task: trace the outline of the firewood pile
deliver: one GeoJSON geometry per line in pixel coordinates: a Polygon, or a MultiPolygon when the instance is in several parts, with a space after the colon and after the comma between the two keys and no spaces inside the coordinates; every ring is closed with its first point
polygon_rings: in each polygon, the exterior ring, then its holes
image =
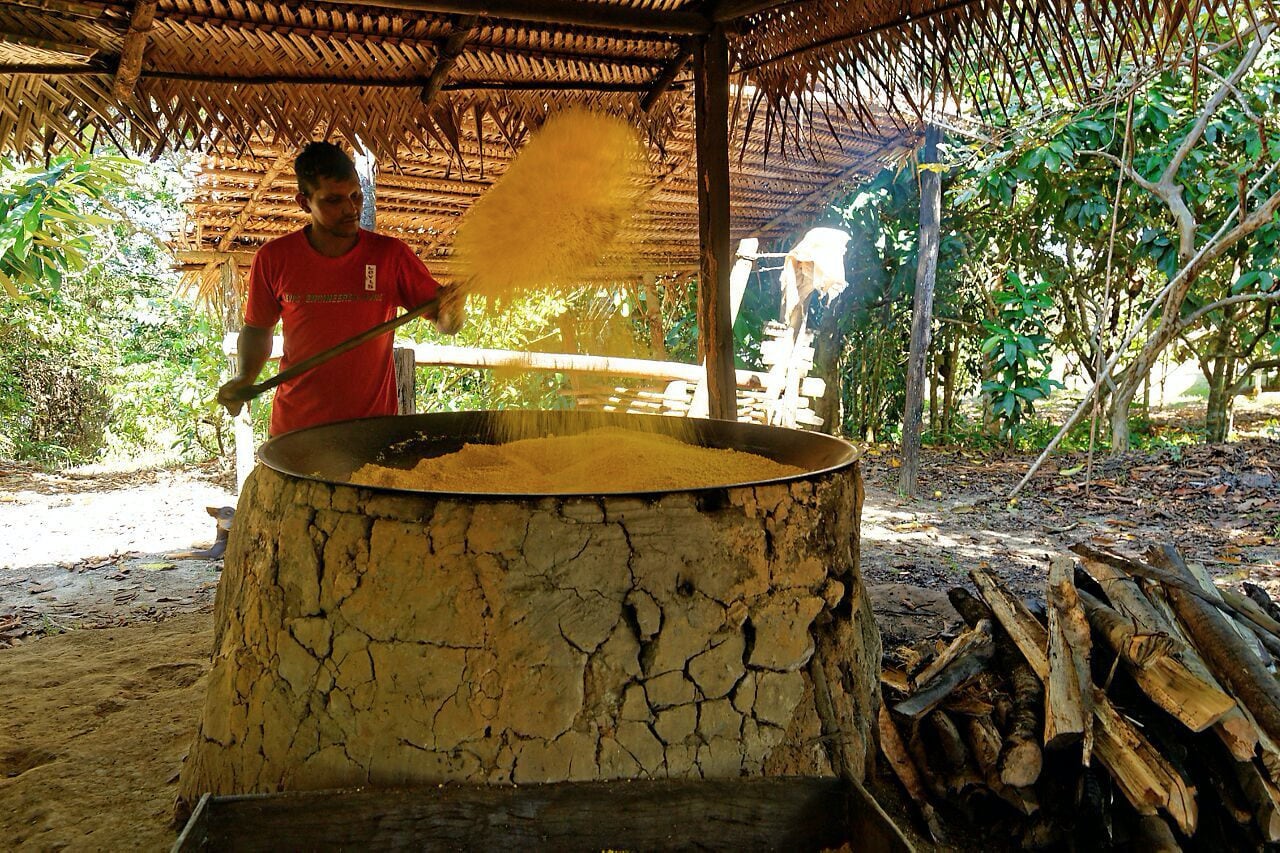
{"type": "Polygon", "coordinates": [[[1052,561],[1043,602],[1024,603],[985,567],[970,572],[978,596],[957,587],[948,596],[968,627],[951,642],[922,654],[900,649],[901,665],[885,666],[879,726],[882,754],[914,804],[925,829],[938,843],[949,844],[954,833],[1006,840],[1023,849],[1068,845],[1077,849],[1212,850],[1260,849],[1280,840],[1280,687],[1274,670],[1280,658],[1280,610],[1261,588],[1246,583],[1246,595],[1216,586],[1203,568],[1186,562],[1171,545],[1153,546],[1142,557],[1111,552],[1083,543],[1072,547],[1079,561],[1063,556],[1052,561]]]}

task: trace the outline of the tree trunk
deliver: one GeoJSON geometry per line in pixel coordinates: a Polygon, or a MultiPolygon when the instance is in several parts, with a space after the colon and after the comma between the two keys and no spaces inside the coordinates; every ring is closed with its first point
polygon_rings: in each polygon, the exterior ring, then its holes
{"type": "Polygon", "coordinates": [[[845,330],[840,321],[849,316],[860,291],[858,287],[847,287],[825,310],[822,319],[815,332],[813,344],[814,350],[813,373],[826,381],[823,396],[814,402],[815,415],[822,419],[828,433],[838,436],[845,435],[841,406],[843,379],[840,374],[840,360],[845,347],[845,330]]]}
{"type": "Polygon", "coordinates": [[[1220,358],[1215,363],[1206,406],[1206,443],[1221,443],[1226,441],[1233,425],[1232,406],[1234,399],[1232,384],[1224,363],[1229,360],[1220,358]]]}
{"type": "Polygon", "coordinates": [[[940,234],[940,219],[941,177],[936,170],[924,167],[936,161],[936,148],[941,133],[936,127],[927,129],[925,145],[920,155],[920,221],[917,265],[902,433],[902,461],[898,489],[900,494],[915,497],[917,490],[921,440],[925,367],[929,349],[933,302],[940,234]]]}

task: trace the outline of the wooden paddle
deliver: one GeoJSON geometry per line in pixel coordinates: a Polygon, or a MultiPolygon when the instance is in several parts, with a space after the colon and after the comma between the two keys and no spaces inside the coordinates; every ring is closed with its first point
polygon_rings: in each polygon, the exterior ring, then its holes
{"type": "Polygon", "coordinates": [[[250,401],[263,393],[369,341],[393,330],[421,316],[439,305],[440,297],[435,297],[407,312],[375,326],[345,341],[318,353],[278,373],[274,376],[262,382],[238,389],[235,394],[236,400],[242,402],[250,401]]]}

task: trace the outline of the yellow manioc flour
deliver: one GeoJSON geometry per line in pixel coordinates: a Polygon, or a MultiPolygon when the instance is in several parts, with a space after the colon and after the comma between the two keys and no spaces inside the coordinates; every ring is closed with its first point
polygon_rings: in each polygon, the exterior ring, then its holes
{"type": "Polygon", "coordinates": [[[422,460],[410,471],[366,463],[351,476],[353,484],[420,490],[498,494],[590,494],[677,490],[753,482],[801,474],[804,470],[751,453],[690,445],[670,436],[606,426],[574,435],[524,439],[504,444],[467,444],[455,453],[422,460]]]}
{"type": "Polygon", "coordinates": [[[549,118],[517,155],[501,178],[469,208],[460,222],[453,240],[451,258],[468,292],[499,296],[552,285],[573,286],[605,256],[623,224],[635,212],[646,166],[645,151],[637,130],[623,119],[580,109],[568,109],[549,118]]]}

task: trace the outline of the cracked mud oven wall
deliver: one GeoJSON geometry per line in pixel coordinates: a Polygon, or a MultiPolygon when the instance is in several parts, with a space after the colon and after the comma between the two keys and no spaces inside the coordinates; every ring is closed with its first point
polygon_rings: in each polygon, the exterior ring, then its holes
{"type": "Polygon", "coordinates": [[[246,484],[217,596],[215,654],[200,730],[181,774],[181,798],[193,802],[203,791],[221,794],[448,781],[501,783],[598,779],[792,774],[865,776],[878,693],[880,642],[858,570],[857,527],[863,490],[857,466],[792,484],[724,489],[706,495],[672,494],[653,500],[609,496],[505,501],[447,500],[304,481],[259,466],[246,484]]]}

